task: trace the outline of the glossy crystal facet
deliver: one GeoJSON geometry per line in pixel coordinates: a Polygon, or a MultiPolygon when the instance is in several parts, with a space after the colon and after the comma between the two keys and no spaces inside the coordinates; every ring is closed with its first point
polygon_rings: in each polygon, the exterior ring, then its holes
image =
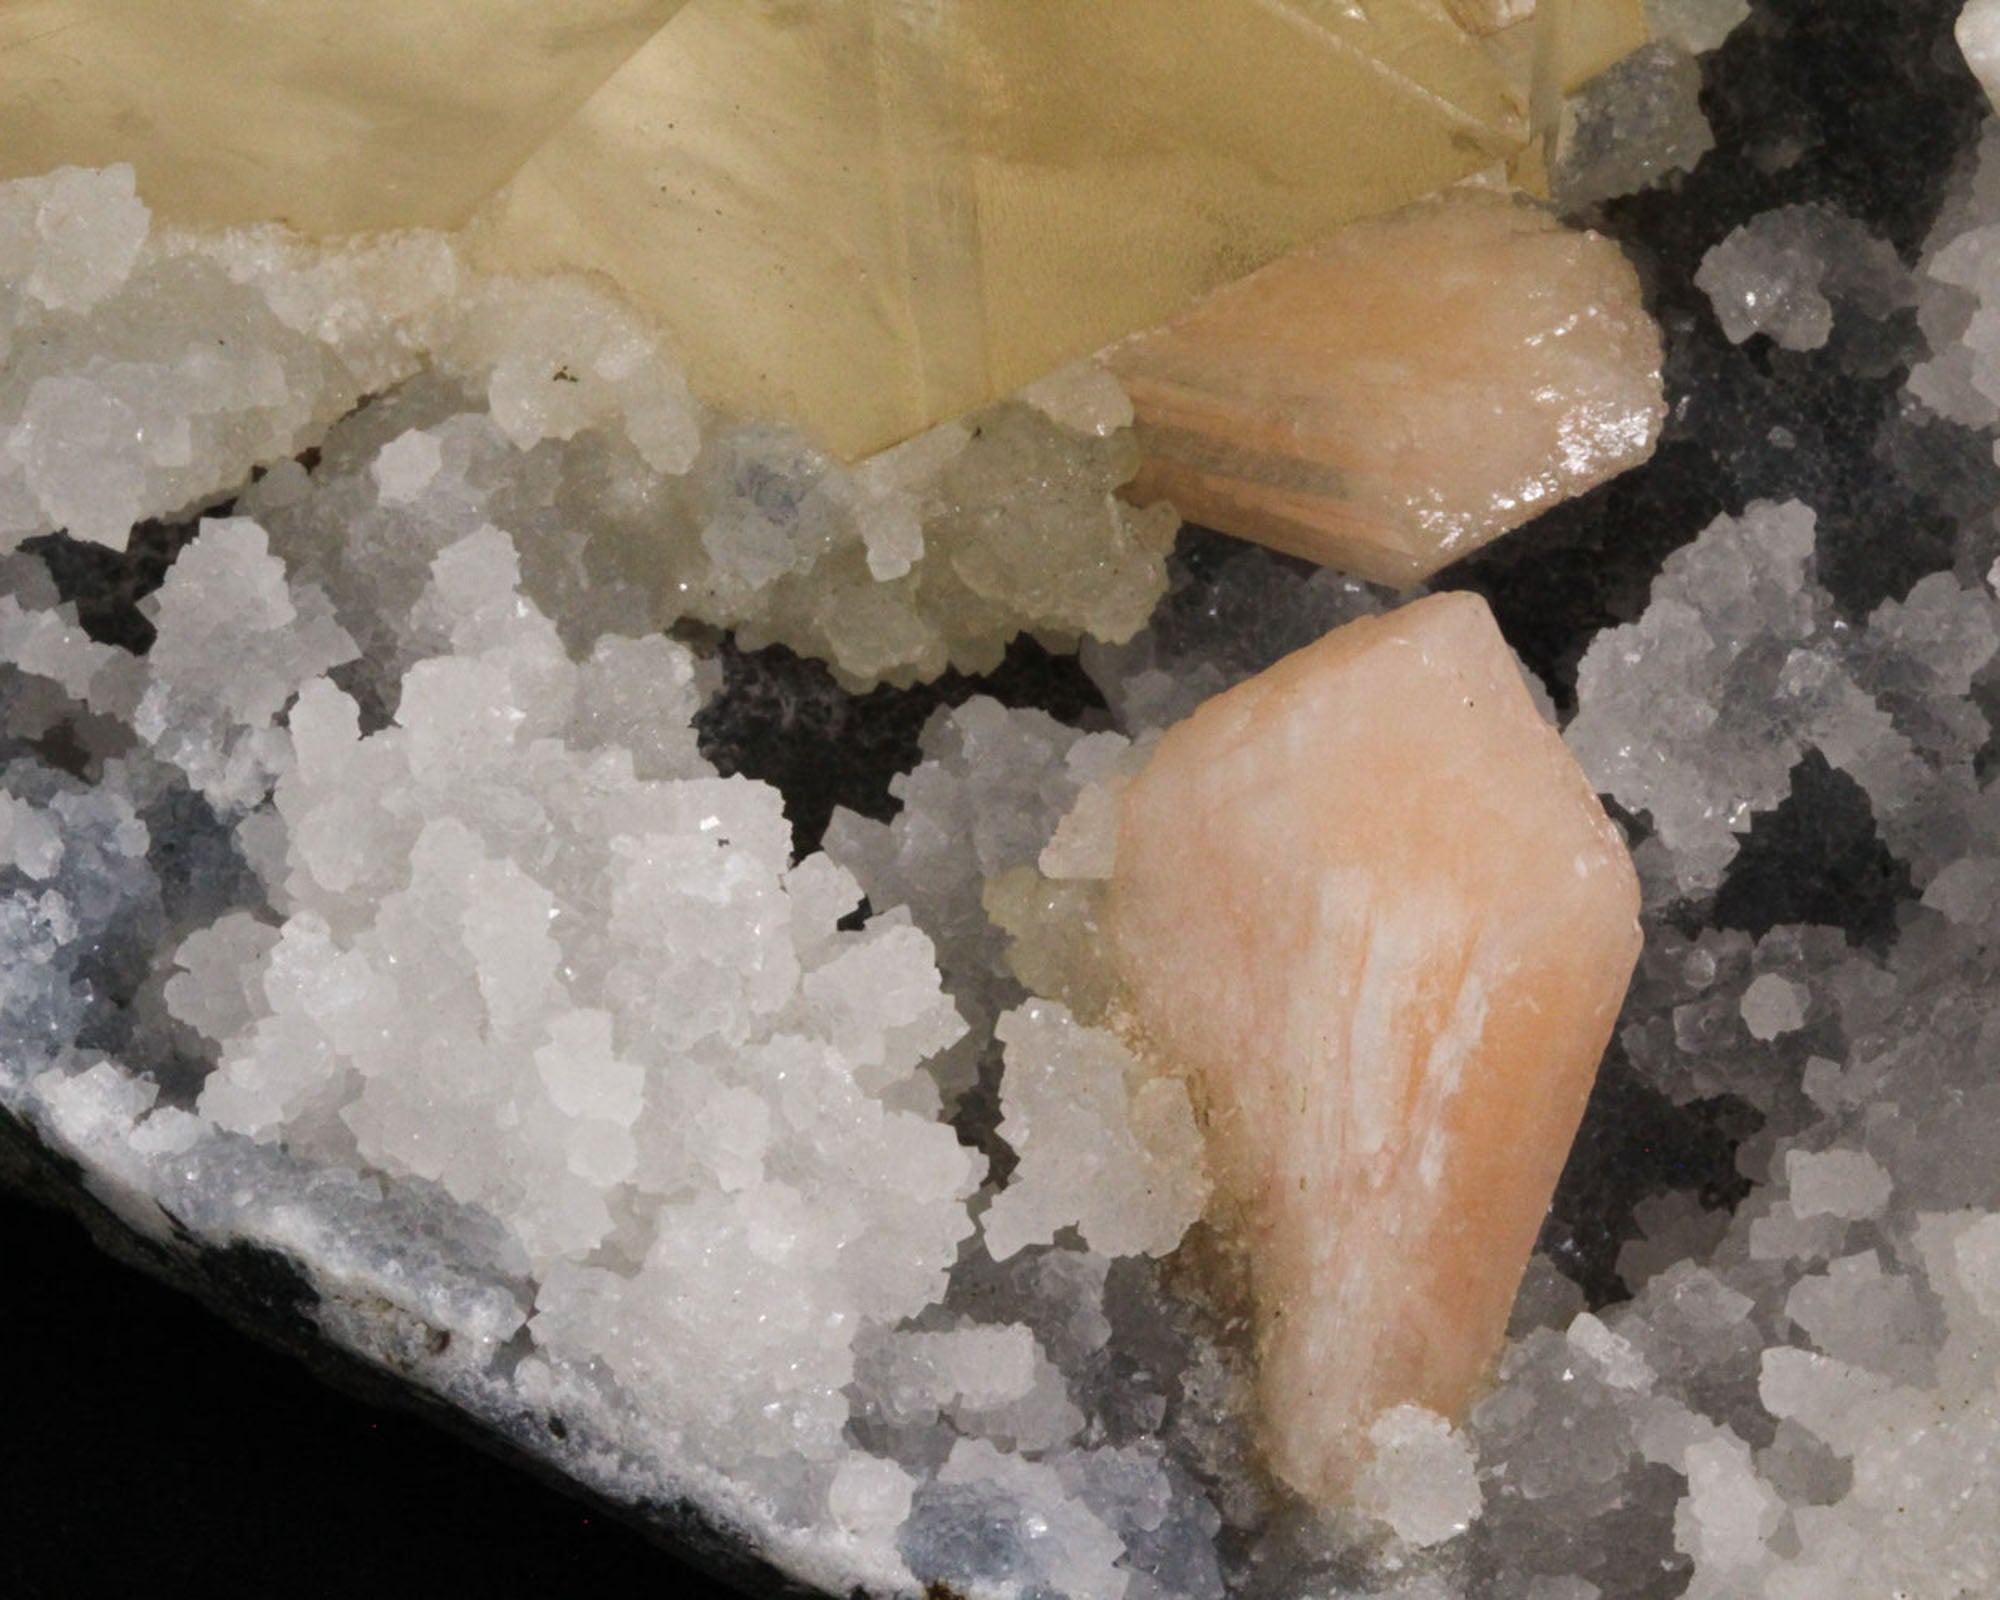
{"type": "Polygon", "coordinates": [[[1133,401],[1145,458],[1133,497],[1168,501],[1186,518],[1381,582],[1407,585],[1569,498],[1649,458],[1664,420],[1660,336],[1645,306],[1637,274],[1611,239],[1566,228],[1537,205],[1470,188],[1356,224],[1213,295],[1168,325],[1121,344],[1106,356],[1133,401]]]}
{"type": "MultiPolygon", "coordinates": [[[[491,258],[509,268],[580,267],[608,272],[667,326],[705,393],[740,410],[797,417],[842,453],[862,454],[1006,393],[1345,223],[1521,156],[1532,137],[1538,72],[1575,70],[1570,51],[1555,68],[1540,19],[1486,34],[1428,0],[1144,0],[1060,6],[965,0],[914,7],[885,0],[692,0],[522,171],[488,240],[491,258]]],[[[1593,57],[1638,43],[1644,26],[1626,0],[1591,0],[1583,9],[1607,27],[1593,57]]]]}
{"type": "Polygon", "coordinates": [[[1554,729],[1542,720],[1482,599],[1449,593],[1347,625],[1205,705],[1166,735],[1125,798],[1107,925],[1143,1051],[1189,1080],[1206,1131],[1218,1229],[1245,1253],[1252,1293],[1260,1425],[1272,1469],[1309,1498],[1336,1500],[1351,1483],[1374,1418],[1404,1403],[1458,1419],[1490,1375],[1517,1290],[1639,951],[1637,882],[1622,840],[1554,729]]]}

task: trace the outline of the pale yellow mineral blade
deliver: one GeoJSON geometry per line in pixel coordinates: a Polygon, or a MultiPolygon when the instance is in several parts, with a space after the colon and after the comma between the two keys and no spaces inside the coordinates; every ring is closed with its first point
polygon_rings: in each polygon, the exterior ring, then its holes
{"type": "Polygon", "coordinates": [[[1569,95],[1647,42],[1650,37],[1642,0],[1539,0],[1533,8],[1534,22],[1551,87],[1560,94],[1569,95]]]}
{"type": "MultiPolygon", "coordinates": [[[[695,0],[523,169],[484,243],[488,262],[512,269],[583,268],[605,271],[665,324],[705,394],[738,410],[795,417],[844,454],[862,454],[1011,390],[1356,217],[1385,210],[1517,154],[1528,137],[1533,61],[1523,24],[1489,37],[1463,26],[1436,0],[1095,0],[1087,5],[995,0],[941,0],[918,8],[888,0],[695,0]]],[[[1623,8],[1629,0],[1567,0],[1572,6],[1623,8]]]]}
{"type": "Polygon", "coordinates": [[[134,164],[146,203],[170,220],[208,225],[280,220],[310,232],[337,233],[416,225],[456,227],[680,7],[682,0],[0,0],[0,180],[33,175],[64,165],[134,164]]]}

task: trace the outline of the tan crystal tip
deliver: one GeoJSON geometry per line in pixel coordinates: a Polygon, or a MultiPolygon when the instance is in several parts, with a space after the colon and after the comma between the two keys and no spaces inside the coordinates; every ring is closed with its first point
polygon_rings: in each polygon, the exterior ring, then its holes
{"type": "Polygon", "coordinates": [[[1350,1483],[1370,1420],[1401,1402],[1460,1418],[1490,1374],[1517,1288],[1579,1121],[1639,950],[1637,882],[1623,842],[1555,730],[1543,721],[1483,600],[1449,593],[1347,626],[1207,704],[1168,733],[1126,796],[1106,925],[1145,1055],[1189,1080],[1204,1125],[1217,1196],[1213,1220],[1246,1255],[1253,1300],[1262,1434],[1274,1471],[1305,1496],[1333,1501],[1350,1483]]]}
{"type": "Polygon", "coordinates": [[[1182,517],[1377,581],[1407,586],[1555,505],[1649,458],[1664,420],[1660,340],[1633,269],[1612,240],[1566,228],[1538,206],[1489,191],[1465,190],[1354,224],[1203,301],[1177,320],[1116,347],[1106,358],[1131,395],[1146,459],[1132,496],[1171,502],[1182,517]]]}

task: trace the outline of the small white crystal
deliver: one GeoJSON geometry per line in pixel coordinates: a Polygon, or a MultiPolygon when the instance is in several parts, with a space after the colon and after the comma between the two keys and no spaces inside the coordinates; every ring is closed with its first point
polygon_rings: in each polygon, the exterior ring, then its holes
{"type": "Polygon", "coordinates": [[[1132,425],[1134,415],[1131,401],[1117,378],[1094,360],[1084,360],[1058,370],[1022,389],[1019,397],[1064,428],[1076,433],[1104,437],[1132,425]]]}
{"type": "Polygon", "coordinates": [[[893,1461],[853,1453],[842,1461],[827,1492],[828,1510],[841,1528],[863,1540],[884,1540],[892,1537],[908,1515],[917,1481],[893,1461]]]}
{"type": "MultiPolygon", "coordinates": [[[[1054,1468],[1001,1452],[982,1440],[960,1440],[936,1477],[939,1486],[972,1490],[974,1498],[960,1512],[971,1536],[1006,1548],[992,1551],[995,1566],[1025,1568],[1012,1592],[1088,1596],[1092,1600],[1123,1600],[1132,1574],[1116,1565],[1125,1548],[1119,1537],[1077,1500],[1054,1468]]],[[[919,1527],[912,1550],[907,1532],[905,1550],[917,1571],[931,1565],[924,1548],[932,1534],[919,1527]]]]}
{"type": "Polygon", "coordinates": [[[1566,212],[1640,190],[1673,172],[1692,170],[1716,143],[1700,105],[1701,75],[1699,64],[1685,49],[1665,38],[1642,48],[1595,78],[1567,103],[1553,184],[1558,202],[1566,212]]]}
{"type": "Polygon", "coordinates": [[[117,660],[120,652],[91,640],[77,624],[74,607],[24,610],[14,595],[0,596],[0,654],[24,672],[44,677],[60,685],[73,700],[88,700],[100,673],[117,660]]]}
{"type": "Polygon", "coordinates": [[[1022,1158],[1007,1188],[997,1197],[983,1219],[987,1247],[996,1259],[1005,1259],[1029,1244],[1049,1242],[1061,1227],[1075,1225],[1092,1248],[1108,1255],[1169,1253],[1204,1209],[1209,1193],[1200,1138],[1185,1088],[1177,1079],[1152,1078],[1127,1088],[1139,1075],[1138,1063],[1115,1033],[1078,1024],[1065,1008],[1052,1002],[1033,1002],[1001,1017],[995,1033],[1007,1047],[1001,1132],[1022,1158]]]}
{"type": "Polygon", "coordinates": [[[1708,252],[1694,278],[1708,296],[1727,338],[1737,344],[1761,332],[1787,350],[1808,351],[1824,346],[1834,326],[1836,301],[1850,305],[1866,316],[1878,319],[1909,299],[1905,273],[1893,247],[1832,207],[1812,203],[1769,211],[1738,227],[1708,252]]]}
{"type": "Polygon", "coordinates": [[[1566,1335],[1568,1343],[1580,1354],[1592,1361],[1602,1373],[1605,1382],[1615,1388],[1636,1390],[1646,1388],[1653,1380],[1653,1372],[1643,1356],[1629,1341],[1611,1330],[1595,1315],[1584,1311],[1571,1322],[1566,1335]]]}
{"type": "Polygon", "coordinates": [[[1959,13],[1954,29],[1955,38],[1968,65],[1993,104],[2000,105],[2000,0],[1968,0],[1959,13]]]}
{"type": "Polygon", "coordinates": [[[1862,1220],[1879,1214],[1888,1202],[1893,1187],[1889,1174],[1872,1156],[1860,1150],[1836,1149],[1818,1153],[1795,1149],[1786,1153],[1785,1171],[1790,1190],[1792,1210],[1801,1217],[1824,1215],[1850,1220],[1862,1220]]]}
{"type": "Polygon", "coordinates": [[[436,479],[444,463],[442,446],[435,435],[414,428],[383,447],[371,469],[383,501],[387,505],[407,505],[415,502],[436,479]]]}
{"type": "Polygon", "coordinates": [[[52,878],[63,860],[64,844],[57,823],[48,813],[28,803],[0,793],[0,865],[16,868],[32,881],[44,882],[52,878]]]}
{"type": "Polygon", "coordinates": [[[1785,1302],[1785,1314],[1829,1355],[1907,1382],[1922,1383],[1929,1375],[1923,1353],[1930,1332],[1916,1288],[1907,1277],[1884,1272],[1875,1251],[1830,1260],[1824,1272],[1806,1276],[1793,1287],[1785,1302]]]}
{"type": "Polygon", "coordinates": [[[1767,1042],[1798,1029],[1804,1025],[1810,995],[1803,987],[1776,973],[1765,973],[1754,979],[1744,992],[1740,1005],[1743,1020],[1752,1037],[1767,1042]]]}
{"type": "Polygon", "coordinates": [[[86,312],[118,290],[127,281],[150,232],[150,211],[136,196],[134,170],[127,164],[99,170],[63,168],[47,176],[0,186],[0,282],[16,286],[53,311],[86,312]]]}
{"type": "Polygon", "coordinates": [[[616,1059],[613,1046],[613,1017],[602,1010],[579,1010],[555,1017],[547,1026],[548,1041],[534,1050],[534,1062],[555,1106],[567,1116],[604,1120],[627,1127],[638,1118],[643,1102],[645,1071],[640,1065],[616,1059]]]}
{"type": "Polygon", "coordinates": [[[236,912],[190,934],[174,953],[174,964],[181,970],[165,984],[165,998],[171,1014],[209,1039],[222,1042],[248,1026],[257,1014],[264,960],[281,940],[279,930],[245,912],[236,912]]]}
{"type": "Polygon", "coordinates": [[[1399,1405],[1379,1416],[1368,1433],[1375,1452],[1356,1485],[1355,1502],[1365,1513],[1389,1525],[1404,1543],[1419,1547],[1441,1544],[1465,1532],[1483,1511],[1483,1501],[1473,1448],[1445,1419],[1416,1405],[1399,1405]]]}
{"type": "Polygon", "coordinates": [[[1754,1572],[1768,1556],[1767,1540],[1776,1532],[1785,1504],[1757,1474],[1746,1447],[1737,1441],[1719,1438],[1692,1445],[1685,1456],[1690,1489],[1675,1516],[1675,1547],[1695,1558],[1699,1568],[1721,1574],[1754,1572]]]}

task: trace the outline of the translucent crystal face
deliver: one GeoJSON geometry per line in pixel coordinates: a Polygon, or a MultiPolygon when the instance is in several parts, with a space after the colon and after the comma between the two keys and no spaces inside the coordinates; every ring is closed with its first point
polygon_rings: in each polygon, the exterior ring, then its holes
{"type": "Polygon", "coordinates": [[[842,455],[863,455],[995,399],[1336,227],[1503,163],[1531,185],[1543,167],[1530,133],[1552,125],[1560,93],[1644,40],[1637,0],[1550,0],[1524,18],[1516,5],[1428,0],[1118,0],[1086,6],[1029,8],[1003,0],[576,0],[297,0],[280,8],[242,0],[0,0],[0,179],[127,161],[157,214],[191,224],[283,221],[313,234],[461,224],[505,186],[484,234],[494,262],[506,269],[576,268],[608,274],[665,326],[706,395],[738,411],[797,420],[842,455]]]}
{"type": "Polygon", "coordinates": [[[511,190],[489,243],[503,266],[605,269],[666,323],[704,391],[743,410],[801,418],[842,453],[865,453],[1012,390],[1355,217],[1381,211],[1524,152],[1535,117],[1536,88],[1599,67],[1644,37],[1633,7],[1616,0],[1551,5],[1552,19],[1482,33],[1427,0],[1372,0],[1366,8],[1324,0],[1130,0],[1064,8],[969,0],[912,7],[881,0],[696,0],[534,157],[511,190]]]}
{"type": "Polygon", "coordinates": [[[461,224],[626,57],[679,10],[683,0],[297,0],[171,0],[0,0],[0,180],[35,175],[60,165],[135,164],[147,203],[172,220],[207,224],[281,220],[313,233],[461,224]]]}
{"type": "Polygon", "coordinates": [[[1308,1498],[1342,1497],[1371,1420],[1392,1405],[1460,1415],[1486,1380],[1639,948],[1637,883],[1621,840],[1557,735],[1543,722],[1483,601],[1462,594],[1429,596],[1389,615],[1357,621],[1211,701],[1168,733],[1124,800],[1107,926],[1140,1038],[1192,1082],[1209,1138],[1218,1226],[1248,1253],[1261,1427],[1273,1471],[1308,1498]]]}
{"type": "Polygon", "coordinates": [[[1382,582],[1408,584],[1650,455],[1664,417],[1658,333],[1645,310],[1637,275],[1611,240],[1562,228],[1543,211],[1490,192],[1468,190],[1355,224],[1213,295],[1170,324],[1121,343],[1104,357],[1127,388],[1138,418],[1145,461],[1131,493],[1142,501],[1167,500],[1187,519],[1382,582]]]}

